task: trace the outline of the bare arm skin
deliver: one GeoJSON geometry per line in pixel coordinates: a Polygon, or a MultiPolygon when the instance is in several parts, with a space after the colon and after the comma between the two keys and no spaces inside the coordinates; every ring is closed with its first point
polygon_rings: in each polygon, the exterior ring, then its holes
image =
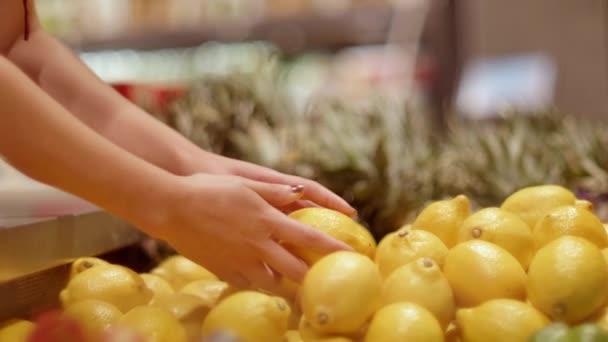
{"type": "MultiPolygon", "coordinates": [[[[88,126],[104,136],[114,143],[147,161],[177,175],[190,175],[200,172],[237,175],[242,177],[265,182],[290,185],[304,185],[305,189],[303,198],[319,205],[338,210],[353,216],[356,211],[342,199],[317,183],[309,180],[284,174],[256,165],[221,157],[202,150],[179,134],[158,121],[122,97],[90,71],[73,53],[54,38],[40,28],[34,8],[30,12],[30,35],[28,40],[16,39],[8,51],[8,58],[22,69],[35,82],[59,103],[88,126]]],[[[16,4],[20,0],[7,0],[16,4]]]]}
{"type": "Polygon", "coordinates": [[[305,199],[353,214],[354,210],[338,197],[316,183],[257,166],[204,152],[122,98],[89,71],[82,63],[57,41],[38,28],[37,22],[33,19],[29,40],[23,41],[23,10],[20,0],[0,0],[0,137],[0,153],[15,167],[32,178],[76,195],[127,220],[146,233],[169,242],[178,252],[205,266],[225,280],[242,287],[262,288],[280,293],[280,278],[284,276],[297,281],[302,279],[308,266],[288,250],[283,243],[313,249],[322,253],[350,249],[347,245],[289,218],[277,209],[296,204],[305,199]]]}
{"type": "Polygon", "coordinates": [[[17,68],[4,57],[0,57],[0,104],[0,151],[10,163],[30,177],[59,188],[101,205],[105,208],[123,217],[132,217],[138,209],[134,207],[134,197],[136,193],[145,194],[155,188],[161,191],[158,181],[168,178],[169,173],[148,163],[117,147],[67,113],[65,109],[42,91],[17,68]]]}
{"type": "Polygon", "coordinates": [[[224,279],[243,287],[258,287],[278,292],[280,275],[299,281],[308,267],[281,245],[279,241],[327,252],[350,248],[344,244],[288,218],[273,207],[289,204],[301,198],[301,192],[289,186],[259,182],[235,176],[205,175],[177,176],[149,163],[111,143],[71,115],[4,57],[0,57],[0,151],[10,163],[29,176],[85,199],[129,221],[152,236],[166,240],[180,252],[207,267],[224,279]]]}

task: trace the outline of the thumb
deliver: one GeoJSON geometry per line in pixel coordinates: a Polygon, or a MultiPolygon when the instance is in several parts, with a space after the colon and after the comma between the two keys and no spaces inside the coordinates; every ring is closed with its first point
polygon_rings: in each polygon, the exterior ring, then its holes
{"type": "Polygon", "coordinates": [[[302,198],[304,191],[304,186],[300,185],[293,185],[295,186],[280,184],[275,184],[256,181],[251,180],[247,180],[246,185],[271,205],[275,207],[281,207],[297,201],[302,198]]]}

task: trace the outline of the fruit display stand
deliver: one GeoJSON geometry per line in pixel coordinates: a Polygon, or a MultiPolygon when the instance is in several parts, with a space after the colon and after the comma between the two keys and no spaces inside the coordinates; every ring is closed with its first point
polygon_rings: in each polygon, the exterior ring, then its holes
{"type": "MultiPolygon", "coordinates": [[[[568,189],[552,184],[520,189],[505,198],[500,206],[474,210],[465,194],[433,202],[423,207],[413,222],[377,240],[353,219],[339,212],[324,208],[304,208],[288,214],[291,218],[347,243],[353,251],[339,251],[322,256],[306,248],[295,248],[291,251],[311,266],[299,285],[283,278],[272,293],[250,286],[232,284],[182,255],[171,255],[145,271],[128,268],[128,260],[111,261],[103,256],[74,259],[60,252],[36,265],[30,263],[27,270],[16,270],[13,289],[0,282],[0,304],[5,312],[20,305],[29,305],[38,311],[25,316],[16,313],[0,324],[0,341],[60,342],[143,341],[172,342],[292,342],[317,341],[370,342],[418,341],[603,342],[608,340],[608,314],[606,285],[608,278],[608,235],[604,225],[594,213],[592,203],[578,198],[568,189]],[[58,297],[56,310],[47,311],[40,298],[53,302],[58,297]],[[63,263],[74,260],[69,266],[63,263]]],[[[98,212],[81,212],[72,218],[10,226],[23,232],[21,241],[12,236],[12,256],[20,249],[44,256],[45,245],[76,251],[67,241],[77,241],[76,236],[64,237],[68,229],[108,231],[112,221],[96,221],[98,212]]],[[[100,237],[82,237],[79,246],[87,246],[87,239],[97,239],[91,246],[100,247],[100,237]]],[[[76,254],[96,254],[100,251],[89,249],[76,254]]]]}
{"type": "Polygon", "coordinates": [[[139,241],[143,236],[125,222],[114,217],[79,199],[53,188],[34,182],[12,171],[2,173],[0,180],[0,320],[16,317],[28,316],[56,305],[58,292],[66,284],[69,268],[69,263],[78,257],[88,255],[99,255],[131,245],[139,241]]]}

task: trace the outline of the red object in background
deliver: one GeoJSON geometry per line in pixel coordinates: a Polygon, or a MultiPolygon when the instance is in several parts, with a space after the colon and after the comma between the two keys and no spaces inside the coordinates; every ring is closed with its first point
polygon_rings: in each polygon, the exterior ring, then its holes
{"type": "Polygon", "coordinates": [[[72,318],[67,316],[61,310],[55,310],[44,313],[38,316],[34,323],[36,324],[35,329],[29,337],[27,342],[146,342],[143,338],[131,331],[120,328],[110,328],[97,336],[89,336],[79,322],[72,318]]]}
{"type": "Polygon", "coordinates": [[[424,55],[421,55],[418,60],[416,66],[414,76],[416,82],[422,89],[427,90],[431,88],[437,81],[438,77],[438,73],[436,61],[432,57],[424,55]]]}
{"type": "Polygon", "coordinates": [[[127,84],[113,84],[112,87],[123,96],[128,99],[130,99],[130,91],[131,85],[127,84]]]}
{"type": "Polygon", "coordinates": [[[82,326],[75,320],[65,316],[60,310],[46,312],[40,316],[35,320],[36,325],[35,329],[28,339],[28,342],[93,342],[87,336],[82,326]]]}
{"type": "Polygon", "coordinates": [[[184,86],[178,85],[154,85],[146,84],[124,83],[116,83],[111,86],[123,96],[132,102],[148,110],[160,112],[165,111],[170,103],[184,94],[186,90],[184,86]]]}

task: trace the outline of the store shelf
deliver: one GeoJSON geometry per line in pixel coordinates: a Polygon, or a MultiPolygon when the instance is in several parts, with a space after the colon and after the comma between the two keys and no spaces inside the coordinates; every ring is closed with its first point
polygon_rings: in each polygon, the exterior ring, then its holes
{"type": "Polygon", "coordinates": [[[120,248],[135,242],[141,237],[141,233],[133,228],[129,224],[104,212],[96,212],[73,216],[65,216],[34,223],[0,229],[0,283],[6,281],[14,279],[68,262],[77,257],[89,255],[96,255],[120,248]]]}
{"type": "Polygon", "coordinates": [[[67,42],[74,49],[87,52],[104,50],[123,49],[153,50],[155,49],[193,47],[209,41],[233,42],[244,41],[269,41],[277,45],[287,53],[296,53],[306,49],[333,49],[353,45],[384,43],[386,38],[393,9],[386,5],[369,5],[355,8],[334,16],[321,16],[317,14],[304,14],[264,20],[260,22],[251,24],[240,22],[226,22],[216,25],[202,25],[196,28],[173,30],[153,29],[106,38],[72,40],[67,42]]]}
{"type": "Polygon", "coordinates": [[[142,234],[127,223],[104,212],[96,212],[73,216],[64,216],[35,223],[1,228],[0,233],[0,320],[32,313],[34,309],[45,309],[53,306],[57,300],[57,294],[66,283],[69,270],[69,263],[77,257],[99,255],[134,244],[142,239],[142,234]]]}

